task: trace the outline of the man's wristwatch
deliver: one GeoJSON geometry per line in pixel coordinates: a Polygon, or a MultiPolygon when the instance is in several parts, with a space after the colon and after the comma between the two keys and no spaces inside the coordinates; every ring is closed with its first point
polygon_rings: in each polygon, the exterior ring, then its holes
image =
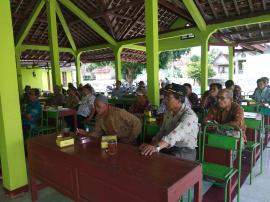
{"type": "Polygon", "coordinates": [[[156,145],[156,149],[158,153],[160,150],[160,146],[158,145],[160,144],[156,145]]]}

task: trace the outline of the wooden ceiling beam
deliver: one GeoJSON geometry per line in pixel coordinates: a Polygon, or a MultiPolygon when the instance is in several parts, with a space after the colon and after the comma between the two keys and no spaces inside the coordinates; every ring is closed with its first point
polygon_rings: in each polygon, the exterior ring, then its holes
{"type": "Polygon", "coordinates": [[[240,9],[239,8],[236,0],[233,0],[233,1],[237,14],[240,15],[240,9]]]}
{"type": "Polygon", "coordinates": [[[249,33],[264,32],[269,32],[270,30],[270,26],[266,28],[257,29],[259,28],[254,28],[247,30],[238,31],[234,32],[234,31],[232,32],[223,34],[224,36],[228,36],[228,37],[232,35],[239,34],[245,34],[249,32],[249,33]]]}
{"type": "Polygon", "coordinates": [[[266,37],[260,38],[258,38],[243,40],[236,41],[237,44],[260,44],[270,42],[270,36],[266,37]]]}
{"type": "Polygon", "coordinates": [[[212,12],[215,18],[218,19],[217,12],[216,14],[215,8],[212,3],[212,0],[207,0],[207,1],[210,6],[212,12]]]}
{"type": "Polygon", "coordinates": [[[114,8],[108,9],[103,12],[99,12],[95,13],[89,15],[90,17],[95,19],[96,18],[102,17],[105,13],[111,13],[116,12],[120,10],[128,8],[139,4],[143,4],[144,2],[144,0],[133,0],[133,1],[128,3],[124,3],[121,5],[114,8]]]}
{"type": "Polygon", "coordinates": [[[193,22],[193,20],[189,13],[185,10],[177,6],[172,4],[165,0],[160,0],[158,1],[159,5],[160,5],[164,7],[170,11],[190,22],[193,22]]]}
{"type": "Polygon", "coordinates": [[[229,15],[229,13],[224,2],[224,0],[221,0],[221,3],[226,16],[227,18],[229,15]]]}
{"type": "Polygon", "coordinates": [[[254,9],[252,0],[248,0],[249,7],[252,14],[254,11],[254,9]]]}

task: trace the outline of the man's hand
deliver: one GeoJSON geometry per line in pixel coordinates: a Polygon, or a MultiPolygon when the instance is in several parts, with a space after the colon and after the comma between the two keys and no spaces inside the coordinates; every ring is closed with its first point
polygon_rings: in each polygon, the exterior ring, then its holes
{"type": "Polygon", "coordinates": [[[140,146],[141,154],[144,155],[149,155],[149,156],[153,154],[155,152],[157,152],[157,150],[155,146],[147,144],[143,144],[140,146]]]}
{"type": "Polygon", "coordinates": [[[78,129],[77,127],[76,133],[79,135],[87,135],[87,132],[85,130],[81,129],[78,129]]]}

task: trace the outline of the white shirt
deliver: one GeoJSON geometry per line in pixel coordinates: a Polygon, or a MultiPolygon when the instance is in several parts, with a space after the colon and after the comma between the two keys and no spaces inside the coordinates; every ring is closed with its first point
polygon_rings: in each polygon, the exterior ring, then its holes
{"type": "Polygon", "coordinates": [[[179,112],[175,115],[174,116],[172,112],[167,111],[164,116],[163,123],[159,132],[154,138],[159,141],[162,140],[169,144],[169,148],[174,146],[179,147],[186,147],[191,149],[195,149],[197,146],[197,137],[199,129],[198,126],[198,118],[194,111],[189,107],[188,107],[184,104],[183,103],[182,107],[179,112]]]}
{"type": "Polygon", "coordinates": [[[78,109],[77,114],[82,116],[86,118],[87,117],[88,117],[94,108],[94,106],[95,96],[91,94],[89,94],[85,96],[82,99],[81,104],[80,104],[78,109]]]}

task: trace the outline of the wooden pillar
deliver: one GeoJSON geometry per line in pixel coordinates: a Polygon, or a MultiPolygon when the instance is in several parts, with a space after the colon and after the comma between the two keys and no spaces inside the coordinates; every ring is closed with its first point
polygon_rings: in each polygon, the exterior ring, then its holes
{"type": "Polygon", "coordinates": [[[76,72],[76,78],[77,88],[81,82],[81,68],[80,55],[82,54],[76,54],[75,58],[76,72]]]}
{"type": "Polygon", "coordinates": [[[60,67],[59,56],[58,37],[57,29],[56,16],[56,0],[49,0],[51,1],[46,1],[47,10],[48,22],[48,32],[50,48],[50,53],[52,72],[52,79],[53,87],[57,86],[55,85],[61,86],[61,76],[60,67]]]}
{"type": "Polygon", "coordinates": [[[230,46],[228,47],[229,51],[229,80],[233,80],[234,68],[234,63],[233,59],[234,55],[234,48],[230,46]]]}
{"type": "Polygon", "coordinates": [[[151,104],[156,105],[158,106],[160,101],[159,100],[159,55],[158,28],[158,0],[149,0],[145,1],[145,12],[146,34],[146,46],[147,68],[147,76],[148,92],[148,96],[151,103],[151,104]]]}
{"type": "Polygon", "coordinates": [[[3,187],[11,192],[23,187],[28,184],[25,159],[24,144],[22,132],[22,128],[20,111],[18,87],[16,64],[12,22],[10,4],[10,0],[0,0],[0,25],[1,29],[0,46],[0,114],[0,146],[1,164],[3,179],[3,187]]]}
{"type": "Polygon", "coordinates": [[[115,75],[116,81],[120,80],[121,82],[122,78],[122,68],[121,53],[123,48],[122,47],[118,47],[114,49],[115,59],[115,75]]]}
{"type": "Polygon", "coordinates": [[[206,90],[208,87],[208,39],[207,37],[203,37],[201,47],[201,94],[203,94],[206,90]]]}

